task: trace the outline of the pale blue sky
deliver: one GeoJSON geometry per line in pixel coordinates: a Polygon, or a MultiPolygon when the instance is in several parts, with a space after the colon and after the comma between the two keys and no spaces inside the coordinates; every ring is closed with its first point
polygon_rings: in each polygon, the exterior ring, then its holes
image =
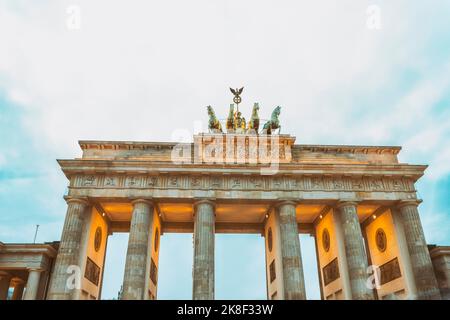
{"type": "MultiPolygon", "coordinates": [[[[268,117],[274,106],[281,105],[282,131],[296,136],[299,144],[403,145],[400,162],[431,165],[417,186],[423,202],[420,211],[428,243],[450,244],[450,4],[447,0],[421,1],[280,1],[191,1],[171,0],[156,4],[145,1],[42,1],[0,0],[0,242],[29,242],[33,240],[35,224],[41,224],[38,242],[59,240],[66,208],[63,198],[67,182],[54,159],[80,157],[77,141],[81,139],[171,141],[191,136],[198,120],[206,123],[205,105],[211,104],[219,115],[225,117],[231,97],[227,87],[244,86],[242,110],[248,118],[253,101],[260,103],[262,117],[268,117]],[[377,5],[380,10],[381,29],[375,30],[366,27],[368,5],[377,5]],[[72,4],[78,5],[81,11],[80,29],[67,28],[67,7],[72,4]]],[[[216,297],[221,298],[265,298],[263,239],[258,236],[218,235],[216,241],[216,297]]],[[[162,237],[159,298],[191,298],[192,236],[168,234],[162,237]]],[[[118,234],[110,238],[103,297],[114,297],[121,284],[127,235],[118,234]]],[[[308,298],[318,298],[317,275],[311,238],[301,236],[308,298]]]]}

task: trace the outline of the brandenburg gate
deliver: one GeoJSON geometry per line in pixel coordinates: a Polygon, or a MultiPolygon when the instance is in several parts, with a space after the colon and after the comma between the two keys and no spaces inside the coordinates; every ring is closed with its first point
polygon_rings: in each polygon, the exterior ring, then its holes
{"type": "Polygon", "coordinates": [[[390,294],[420,299],[440,297],[419,217],[417,196],[414,184],[423,174],[426,166],[399,163],[397,157],[400,147],[384,147],[295,145],[293,136],[281,135],[263,138],[244,135],[201,134],[195,136],[193,144],[137,142],[81,141],[82,159],[58,160],[70,183],[67,201],[68,209],[48,299],[78,299],[99,298],[108,235],[117,232],[130,232],[123,285],[123,299],[155,299],[157,295],[157,281],[160,235],[172,232],[194,233],[193,299],[214,299],[214,233],[256,233],[266,237],[267,295],[269,299],[305,299],[305,289],[299,238],[299,232],[315,235],[322,295],[324,299],[372,299],[390,294]],[[278,148],[278,167],[273,174],[249,154],[250,148],[244,148],[244,154],[235,154],[235,163],[230,164],[224,159],[222,163],[208,162],[206,151],[213,144],[212,150],[225,149],[224,158],[239,138],[248,146],[254,141],[278,148]],[[368,266],[374,264],[380,266],[381,280],[379,289],[372,290],[367,286],[368,266]],[[67,285],[71,265],[80,266],[83,276],[79,289],[70,289],[67,285]],[[174,162],[174,150],[178,147],[189,156],[174,162]]]}
{"type": "MultiPolygon", "coordinates": [[[[69,182],[66,219],[46,299],[100,299],[108,236],[116,232],[130,232],[123,283],[122,299],[157,299],[160,238],[165,233],[192,233],[194,238],[193,279],[193,299],[214,299],[214,251],[216,233],[260,233],[265,239],[267,299],[305,299],[305,277],[300,247],[299,233],[305,233],[315,237],[318,271],[322,299],[440,299],[440,292],[420,221],[415,183],[424,173],[426,166],[400,163],[397,157],[401,147],[309,145],[295,144],[295,137],[270,130],[270,120],[262,133],[240,132],[234,124],[225,134],[217,122],[212,108],[208,108],[210,117],[210,132],[194,135],[192,143],[99,141],[79,141],[83,157],[58,161],[69,182]]],[[[280,111],[278,107],[271,116],[274,124],[280,111]]]]}

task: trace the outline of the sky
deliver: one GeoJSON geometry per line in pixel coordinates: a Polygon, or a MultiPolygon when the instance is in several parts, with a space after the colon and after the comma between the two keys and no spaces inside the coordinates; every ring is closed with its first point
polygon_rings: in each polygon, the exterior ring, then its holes
{"type": "MultiPolygon", "coordinates": [[[[60,0],[48,1],[0,0],[0,242],[33,242],[36,223],[40,225],[37,242],[59,240],[66,210],[63,196],[67,191],[67,181],[55,160],[81,157],[78,140],[181,141],[206,128],[206,105],[212,105],[219,117],[225,118],[232,97],[227,87],[243,87],[241,110],[249,118],[253,102],[260,102],[260,117],[267,119],[275,106],[282,106],[280,118],[283,132],[295,136],[299,144],[397,145],[404,147],[398,157],[402,163],[430,165],[425,175],[417,184],[419,197],[424,200],[420,212],[427,243],[450,245],[450,18],[450,2],[446,0],[420,1],[342,1],[192,0],[140,1],[60,0]]],[[[265,299],[263,237],[252,235],[216,235],[216,298],[265,299]]],[[[162,237],[158,297],[163,298],[191,299],[192,281],[192,234],[166,234],[162,237]]],[[[127,234],[115,234],[109,238],[103,298],[115,298],[122,282],[127,234]]],[[[313,241],[309,236],[301,236],[308,299],[319,298],[313,241]]]]}

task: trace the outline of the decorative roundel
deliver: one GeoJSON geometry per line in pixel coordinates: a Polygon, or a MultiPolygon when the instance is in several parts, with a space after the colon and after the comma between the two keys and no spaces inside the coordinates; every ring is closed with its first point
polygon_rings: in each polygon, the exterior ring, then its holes
{"type": "Polygon", "coordinates": [[[330,236],[329,232],[327,228],[325,228],[322,233],[322,241],[323,249],[326,251],[324,252],[328,252],[330,248],[330,236]]]}
{"type": "Polygon", "coordinates": [[[159,241],[160,233],[159,235],[159,230],[157,227],[155,231],[154,244],[154,249],[156,253],[158,251],[159,241]]]}
{"type": "Polygon", "coordinates": [[[94,242],[94,248],[97,253],[100,249],[102,241],[102,230],[100,226],[96,229],[95,233],[94,242]]]}
{"type": "Polygon", "coordinates": [[[273,239],[272,230],[269,226],[267,237],[268,247],[270,253],[272,251],[273,243],[273,239]]]}
{"type": "Polygon", "coordinates": [[[375,237],[376,246],[380,252],[384,252],[386,250],[387,244],[387,238],[385,233],[383,229],[380,228],[376,230],[375,237]]]}

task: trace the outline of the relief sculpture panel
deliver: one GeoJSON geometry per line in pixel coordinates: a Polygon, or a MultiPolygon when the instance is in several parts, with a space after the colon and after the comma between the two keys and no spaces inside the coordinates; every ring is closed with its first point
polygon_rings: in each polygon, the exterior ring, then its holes
{"type": "Polygon", "coordinates": [[[415,191],[413,182],[405,179],[397,178],[359,177],[361,178],[349,177],[334,177],[308,176],[278,176],[262,177],[259,175],[250,175],[236,176],[220,175],[184,176],[179,175],[143,176],[127,176],[111,175],[105,176],[101,179],[94,175],[79,175],[73,179],[72,187],[79,188],[90,188],[94,187],[107,188],[150,188],[189,189],[220,189],[243,190],[262,190],[311,191],[350,191],[373,192],[402,192],[415,191]]]}

